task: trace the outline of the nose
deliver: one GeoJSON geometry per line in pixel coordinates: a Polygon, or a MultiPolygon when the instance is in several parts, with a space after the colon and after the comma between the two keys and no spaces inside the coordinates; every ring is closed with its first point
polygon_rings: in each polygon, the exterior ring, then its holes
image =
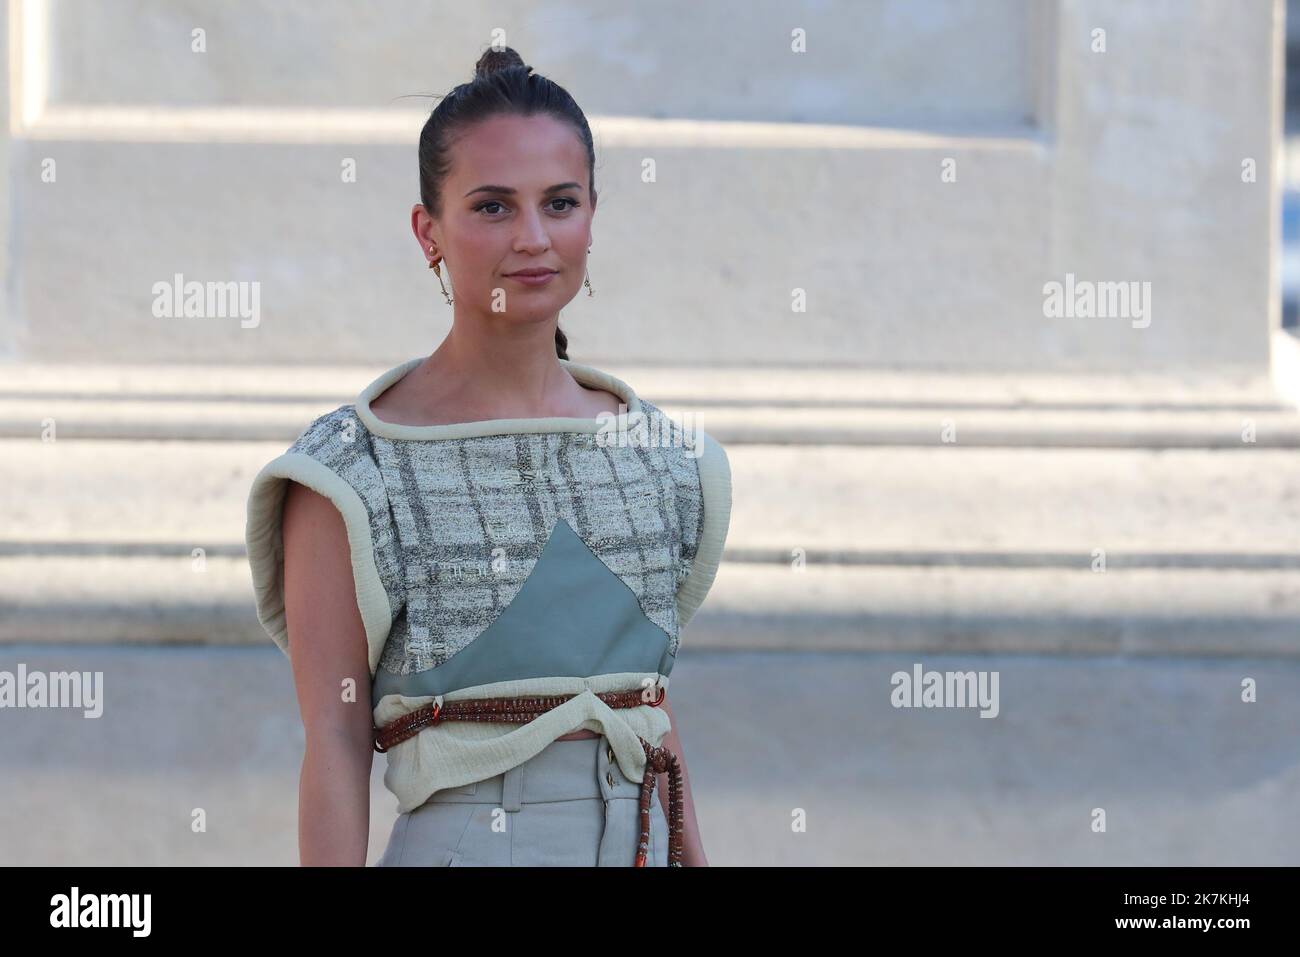
{"type": "Polygon", "coordinates": [[[546,223],[541,213],[535,209],[526,212],[519,221],[521,226],[516,234],[514,247],[515,251],[535,254],[544,252],[550,247],[549,236],[546,223]]]}

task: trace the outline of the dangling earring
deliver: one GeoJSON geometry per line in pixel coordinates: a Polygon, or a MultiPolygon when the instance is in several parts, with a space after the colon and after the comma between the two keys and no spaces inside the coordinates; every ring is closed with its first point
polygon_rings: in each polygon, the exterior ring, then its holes
{"type": "MultiPolygon", "coordinates": [[[[431,259],[429,263],[429,268],[433,269],[439,280],[445,298],[448,304],[452,304],[454,301],[448,293],[442,278],[440,266],[436,260],[431,259]]],[[[432,256],[435,252],[435,247],[431,244],[429,251],[432,256]]]]}
{"type": "MultiPolygon", "coordinates": [[[[588,297],[593,297],[594,293],[590,282],[589,273],[588,271],[584,279],[584,285],[588,290],[588,297]]],[[[591,247],[589,247],[588,252],[591,253],[591,247]]]]}

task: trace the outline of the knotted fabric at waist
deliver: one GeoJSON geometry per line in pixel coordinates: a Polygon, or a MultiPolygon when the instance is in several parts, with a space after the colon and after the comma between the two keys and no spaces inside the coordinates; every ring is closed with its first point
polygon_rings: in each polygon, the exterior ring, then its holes
{"type": "MultiPolygon", "coordinates": [[[[576,694],[509,698],[501,697],[475,698],[444,702],[439,698],[380,727],[373,727],[374,749],[381,753],[399,743],[417,735],[424,729],[448,721],[465,721],[527,723],[574,698],[576,694]]],[[[635,866],[644,867],[647,860],[651,822],[650,810],[657,773],[669,774],[669,866],[682,866],[683,848],[683,786],[678,758],[665,747],[654,747],[638,735],[646,760],[639,801],[640,833],[635,866]]],[[[596,697],[611,708],[632,708],[644,705],[660,706],[666,693],[661,687],[655,700],[646,700],[644,688],[595,693],[596,697]]]]}

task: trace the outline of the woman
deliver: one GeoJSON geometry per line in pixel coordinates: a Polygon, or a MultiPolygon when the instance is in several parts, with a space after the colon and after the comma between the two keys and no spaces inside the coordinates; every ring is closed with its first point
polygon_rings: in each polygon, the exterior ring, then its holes
{"type": "Polygon", "coordinates": [[[366,863],[371,759],[376,749],[388,755],[385,785],[397,796],[399,815],[379,865],[706,865],[678,729],[665,693],[681,630],[699,607],[715,576],[730,517],[730,474],[726,454],[705,432],[684,430],[619,379],[568,359],[558,311],[591,281],[585,268],[596,201],[593,142],[586,119],[570,96],[507,49],[483,54],[473,79],[444,98],[424,126],[419,148],[421,202],[412,209],[412,228],[453,312],[451,332],[431,355],[408,360],[376,379],[352,402],[320,417],[255,479],[249,498],[247,539],[261,622],[291,660],[307,743],[300,784],[300,852],[303,865],[366,863]],[[441,265],[455,278],[448,291],[441,265]]]}

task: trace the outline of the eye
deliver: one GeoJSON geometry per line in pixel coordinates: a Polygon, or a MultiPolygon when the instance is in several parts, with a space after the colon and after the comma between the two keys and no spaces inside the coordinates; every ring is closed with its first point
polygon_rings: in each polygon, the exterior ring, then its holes
{"type": "MultiPolygon", "coordinates": [[[[552,212],[566,212],[570,209],[580,206],[579,202],[569,197],[557,197],[547,204],[552,212]],[[568,204],[558,208],[553,204],[568,204]]],[[[477,212],[485,212],[489,215],[496,215],[497,211],[488,208],[493,207],[505,208],[501,202],[493,200],[489,200],[480,203],[472,208],[477,212]]]]}

